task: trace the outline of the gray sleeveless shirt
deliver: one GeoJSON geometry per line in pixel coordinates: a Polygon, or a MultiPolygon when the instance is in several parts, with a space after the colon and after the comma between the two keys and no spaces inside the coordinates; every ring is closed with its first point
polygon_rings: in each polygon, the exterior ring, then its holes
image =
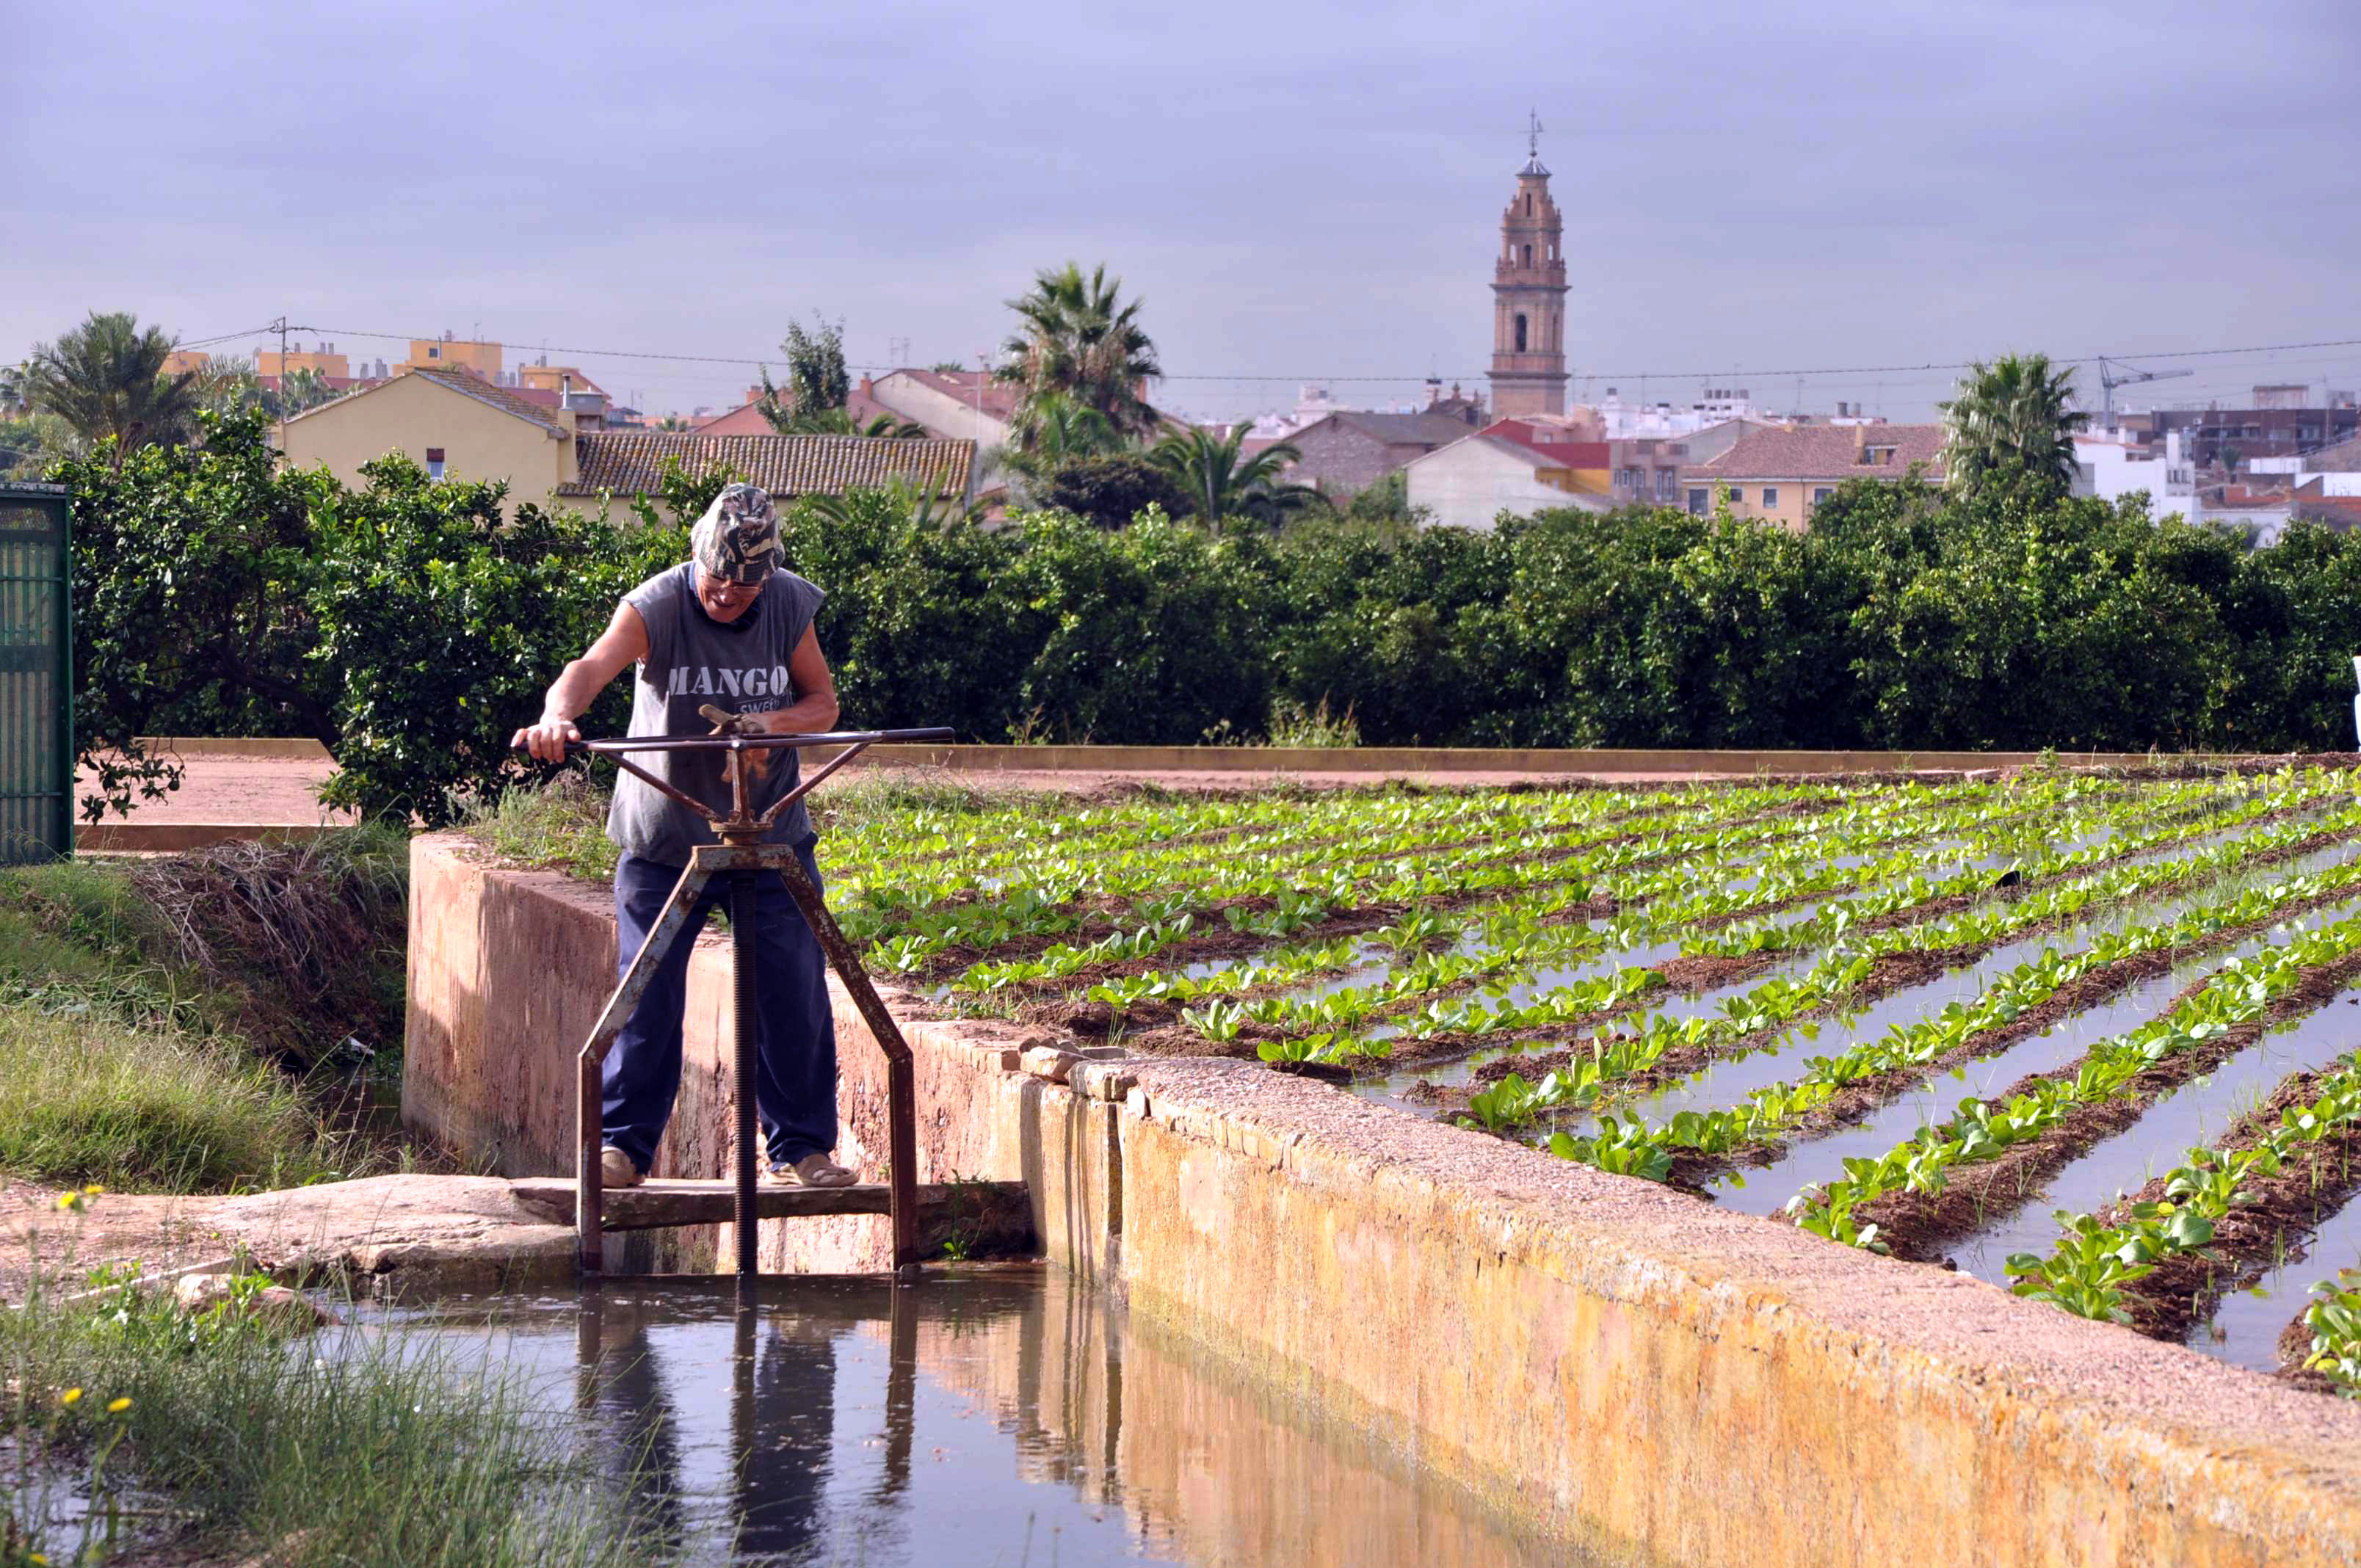
{"type": "MultiPolygon", "coordinates": [[[[786,570],[774,571],[752,606],[734,622],[716,622],[697,600],[693,563],[685,563],[644,581],[624,597],[645,623],[650,651],[635,668],[631,737],[708,735],[713,725],[697,711],[707,703],[730,713],[764,712],[788,706],[803,694],[792,690],[788,658],[810,626],[824,595],[815,585],[786,570]]],[[[686,865],[694,846],[718,841],[706,822],[629,773],[619,771],[608,824],[609,838],[626,852],[669,865],[686,865]]],[[[631,760],[726,816],[731,797],[722,753],[639,752],[631,760]]],[[[766,777],[750,784],[750,798],[758,816],[792,789],[800,776],[796,751],[772,750],[766,777]]],[[[799,842],[814,832],[800,801],[774,823],[769,842],[799,842]]]]}

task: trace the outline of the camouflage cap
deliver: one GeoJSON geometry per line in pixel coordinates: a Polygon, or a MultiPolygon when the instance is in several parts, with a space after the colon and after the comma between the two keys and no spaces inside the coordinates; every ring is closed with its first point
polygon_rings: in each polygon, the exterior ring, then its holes
{"type": "Polygon", "coordinates": [[[768,493],[754,485],[740,482],[726,487],[692,528],[692,555],[697,566],[712,577],[742,585],[764,583],[779,565],[782,552],[776,515],[768,493]]]}

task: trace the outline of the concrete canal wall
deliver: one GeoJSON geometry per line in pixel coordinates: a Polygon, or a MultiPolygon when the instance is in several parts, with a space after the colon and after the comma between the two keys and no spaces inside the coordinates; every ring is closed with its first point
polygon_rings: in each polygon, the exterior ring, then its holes
{"type": "MultiPolygon", "coordinates": [[[[1889,1557],[1916,1563],[2320,1563],[2361,1562],[2361,1411],[1933,1268],[1870,1257],[1764,1222],[1403,1114],[1253,1065],[1206,1059],[1080,1062],[1010,1025],[915,1023],[922,1182],[973,1177],[1026,1181],[1047,1255],[1276,1392],[1313,1392],[1396,1442],[1406,1458],[1608,1560],[1806,1564],[1889,1557]]],[[[414,841],[406,1119],[515,1175],[570,1169],[572,1060],[614,973],[612,924],[599,889],[481,863],[461,839],[437,835],[414,841]]],[[[692,963],[684,1096],[658,1173],[719,1176],[726,1154],[727,950],[708,934],[692,963]]],[[[840,995],[843,1155],[874,1171],[883,1146],[884,1058],[840,995]]],[[[865,1270],[884,1262],[883,1221],[773,1222],[761,1250],[772,1267],[865,1270]]],[[[659,1255],[644,1239],[625,1257],[647,1267],[698,1265],[722,1238],[707,1234],[659,1255]]],[[[919,998],[886,992],[898,1017],[923,1013],[919,998]]]]}

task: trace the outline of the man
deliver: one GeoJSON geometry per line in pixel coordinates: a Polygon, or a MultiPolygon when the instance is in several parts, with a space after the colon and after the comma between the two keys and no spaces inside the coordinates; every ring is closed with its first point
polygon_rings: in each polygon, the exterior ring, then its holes
{"type": "MultiPolygon", "coordinates": [[[[714,730],[713,713],[733,732],[826,732],[839,718],[830,674],[811,629],[823,592],[783,566],[776,517],[767,493],[751,484],[729,485],[691,530],[692,560],[648,579],[623,598],[603,634],[549,687],[542,718],[511,740],[542,762],[560,762],[579,733],[572,721],[625,666],[636,664],[631,737],[704,735],[714,730]]],[[[758,1109],[772,1180],[816,1186],[848,1186],[855,1174],[829,1158],[837,1139],[835,1038],[819,948],[780,879],[764,876],[758,908],[758,1109]]],[[[681,1072],[686,972],[694,943],[679,939],[656,970],[604,1062],[601,1180],[609,1188],[642,1182],[676,1099],[681,1072]]],[[[626,772],[618,777],[607,832],[621,851],[615,881],[619,977],[638,956],[695,846],[717,841],[705,820],[626,772]]],[[[720,752],[643,752],[634,759],[683,792],[727,816],[730,791],[720,752]]],[[[794,750],[763,752],[768,765],[748,791],[758,816],[795,786],[799,770],[794,750]]],[[[769,841],[791,843],[816,888],[815,833],[800,801],[774,824],[769,841]]],[[[692,935],[727,895],[728,878],[708,883],[686,928],[692,935]]]]}

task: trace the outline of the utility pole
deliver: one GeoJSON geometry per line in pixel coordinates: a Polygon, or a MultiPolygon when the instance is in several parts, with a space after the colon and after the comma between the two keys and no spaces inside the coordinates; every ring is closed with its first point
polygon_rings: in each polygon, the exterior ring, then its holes
{"type": "Polygon", "coordinates": [[[321,330],[314,327],[300,325],[291,327],[285,315],[281,314],[266,330],[277,331],[280,338],[281,353],[279,400],[280,405],[279,451],[283,459],[286,448],[286,428],[288,421],[288,371],[289,334],[291,331],[321,330]]]}

